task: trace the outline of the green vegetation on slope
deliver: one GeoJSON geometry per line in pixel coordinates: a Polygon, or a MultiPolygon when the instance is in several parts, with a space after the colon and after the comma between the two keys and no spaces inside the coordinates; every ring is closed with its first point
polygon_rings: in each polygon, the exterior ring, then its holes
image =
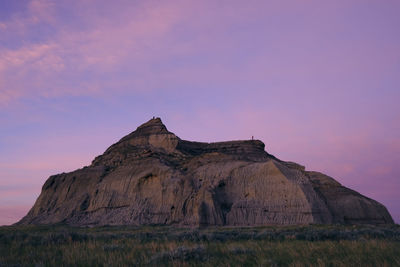
{"type": "Polygon", "coordinates": [[[0,227],[0,266],[140,266],[144,265],[205,266],[236,266],[240,265],[273,266],[400,266],[400,226],[318,226],[235,228],[180,228],[163,226],[143,227],[111,227],[77,228],[59,225],[57,226],[20,226],[0,227]]]}

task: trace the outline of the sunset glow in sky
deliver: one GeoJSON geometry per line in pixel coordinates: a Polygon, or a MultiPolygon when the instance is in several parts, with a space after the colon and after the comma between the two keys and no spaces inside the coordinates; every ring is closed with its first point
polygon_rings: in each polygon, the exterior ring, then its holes
{"type": "Polygon", "coordinates": [[[50,175],[74,170],[90,164],[94,157],[104,152],[106,148],[154,116],[160,117],[168,129],[183,139],[210,142],[226,140],[248,139],[252,136],[263,141],[268,152],[283,160],[294,161],[306,166],[306,170],[316,170],[330,175],[344,185],[380,202],[386,206],[396,222],[400,220],[400,0],[273,1],[219,1],[85,0],[0,0],[0,225],[14,223],[27,213],[40,193],[41,187],[50,175]]]}

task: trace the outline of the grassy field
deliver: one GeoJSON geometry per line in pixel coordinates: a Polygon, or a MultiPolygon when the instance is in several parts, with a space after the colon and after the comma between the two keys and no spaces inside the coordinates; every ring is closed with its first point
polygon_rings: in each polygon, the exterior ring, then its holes
{"type": "Polygon", "coordinates": [[[16,226],[0,227],[0,266],[146,266],[150,265],[167,266],[357,266],[400,266],[400,226],[325,226],[317,225],[298,227],[215,228],[180,228],[164,226],[140,227],[111,227],[77,228],[59,225],[57,226],[16,226]]]}

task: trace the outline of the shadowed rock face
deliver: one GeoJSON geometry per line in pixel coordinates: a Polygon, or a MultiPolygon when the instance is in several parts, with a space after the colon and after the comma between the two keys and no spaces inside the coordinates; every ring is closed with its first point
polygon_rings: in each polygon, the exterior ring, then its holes
{"type": "Polygon", "coordinates": [[[393,223],[391,216],[383,205],[341,185],[332,178],[320,173],[305,171],[304,167],[295,163],[282,161],[265,152],[263,143],[257,140],[205,143],[185,141],[168,131],[158,117],[147,122],[106,150],[104,154],[95,158],[90,166],[72,172],[51,176],[43,186],[41,194],[32,208],[18,224],[42,224],[65,223],[72,225],[119,225],[172,224],[197,226],[218,225],[243,226],[324,223],[393,223]]]}

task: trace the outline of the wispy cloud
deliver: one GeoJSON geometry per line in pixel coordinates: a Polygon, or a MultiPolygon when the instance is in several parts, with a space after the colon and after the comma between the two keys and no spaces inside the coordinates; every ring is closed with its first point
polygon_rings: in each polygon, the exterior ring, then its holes
{"type": "Polygon", "coordinates": [[[16,206],[8,206],[6,207],[0,206],[0,215],[1,213],[0,220],[0,226],[5,225],[10,225],[17,222],[19,220],[28,212],[31,207],[30,205],[18,205],[16,206]]]}
{"type": "MultiPolygon", "coordinates": [[[[28,18],[13,18],[12,25],[17,20],[20,29],[28,29],[39,23],[46,22],[51,22],[53,27],[61,29],[51,34],[41,42],[30,42],[14,48],[0,48],[0,78],[2,82],[0,101],[4,103],[18,97],[34,96],[48,96],[86,94],[90,94],[99,89],[97,80],[104,80],[104,75],[128,68],[129,63],[137,62],[137,68],[124,71],[132,72],[132,76],[125,77],[134,85],[135,80],[139,80],[146,61],[154,61],[169,53],[163,49],[165,35],[171,31],[174,24],[183,14],[181,8],[177,5],[135,5],[127,8],[130,12],[131,17],[126,18],[123,22],[104,19],[99,15],[96,19],[96,25],[90,25],[84,30],[75,27],[71,28],[63,28],[60,21],[55,17],[54,6],[50,1],[35,1],[30,2],[28,13],[28,18]]],[[[4,21],[1,28],[6,31],[12,31],[4,21]]],[[[115,86],[119,89],[117,81],[115,86]]],[[[123,79],[119,75],[117,79],[123,79]]]]}
{"type": "Polygon", "coordinates": [[[0,177],[6,184],[10,176],[23,183],[31,179],[40,184],[53,171],[64,171],[82,166],[103,150],[93,144],[107,145],[142,121],[143,117],[157,113],[164,118],[168,116],[168,127],[184,138],[206,141],[249,138],[253,135],[266,142],[266,150],[285,160],[297,161],[308,168],[327,172],[345,184],[389,202],[388,192],[399,187],[397,166],[400,154],[399,129],[399,51],[400,39],[397,33],[399,3],[395,1],[386,2],[370,1],[361,5],[351,1],[336,1],[332,3],[317,1],[283,3],[279,1],[135,1],[73,0],[69,1],[32,0],[21,2],[0,20],[0,152],[1,168],[7,168],[9,175],[0,177]],[[373,177],[381,177],[390,184],[390,188],[373,177]],[[95,125],[102,125],[98,130],[87,130],[95,125]]]}

